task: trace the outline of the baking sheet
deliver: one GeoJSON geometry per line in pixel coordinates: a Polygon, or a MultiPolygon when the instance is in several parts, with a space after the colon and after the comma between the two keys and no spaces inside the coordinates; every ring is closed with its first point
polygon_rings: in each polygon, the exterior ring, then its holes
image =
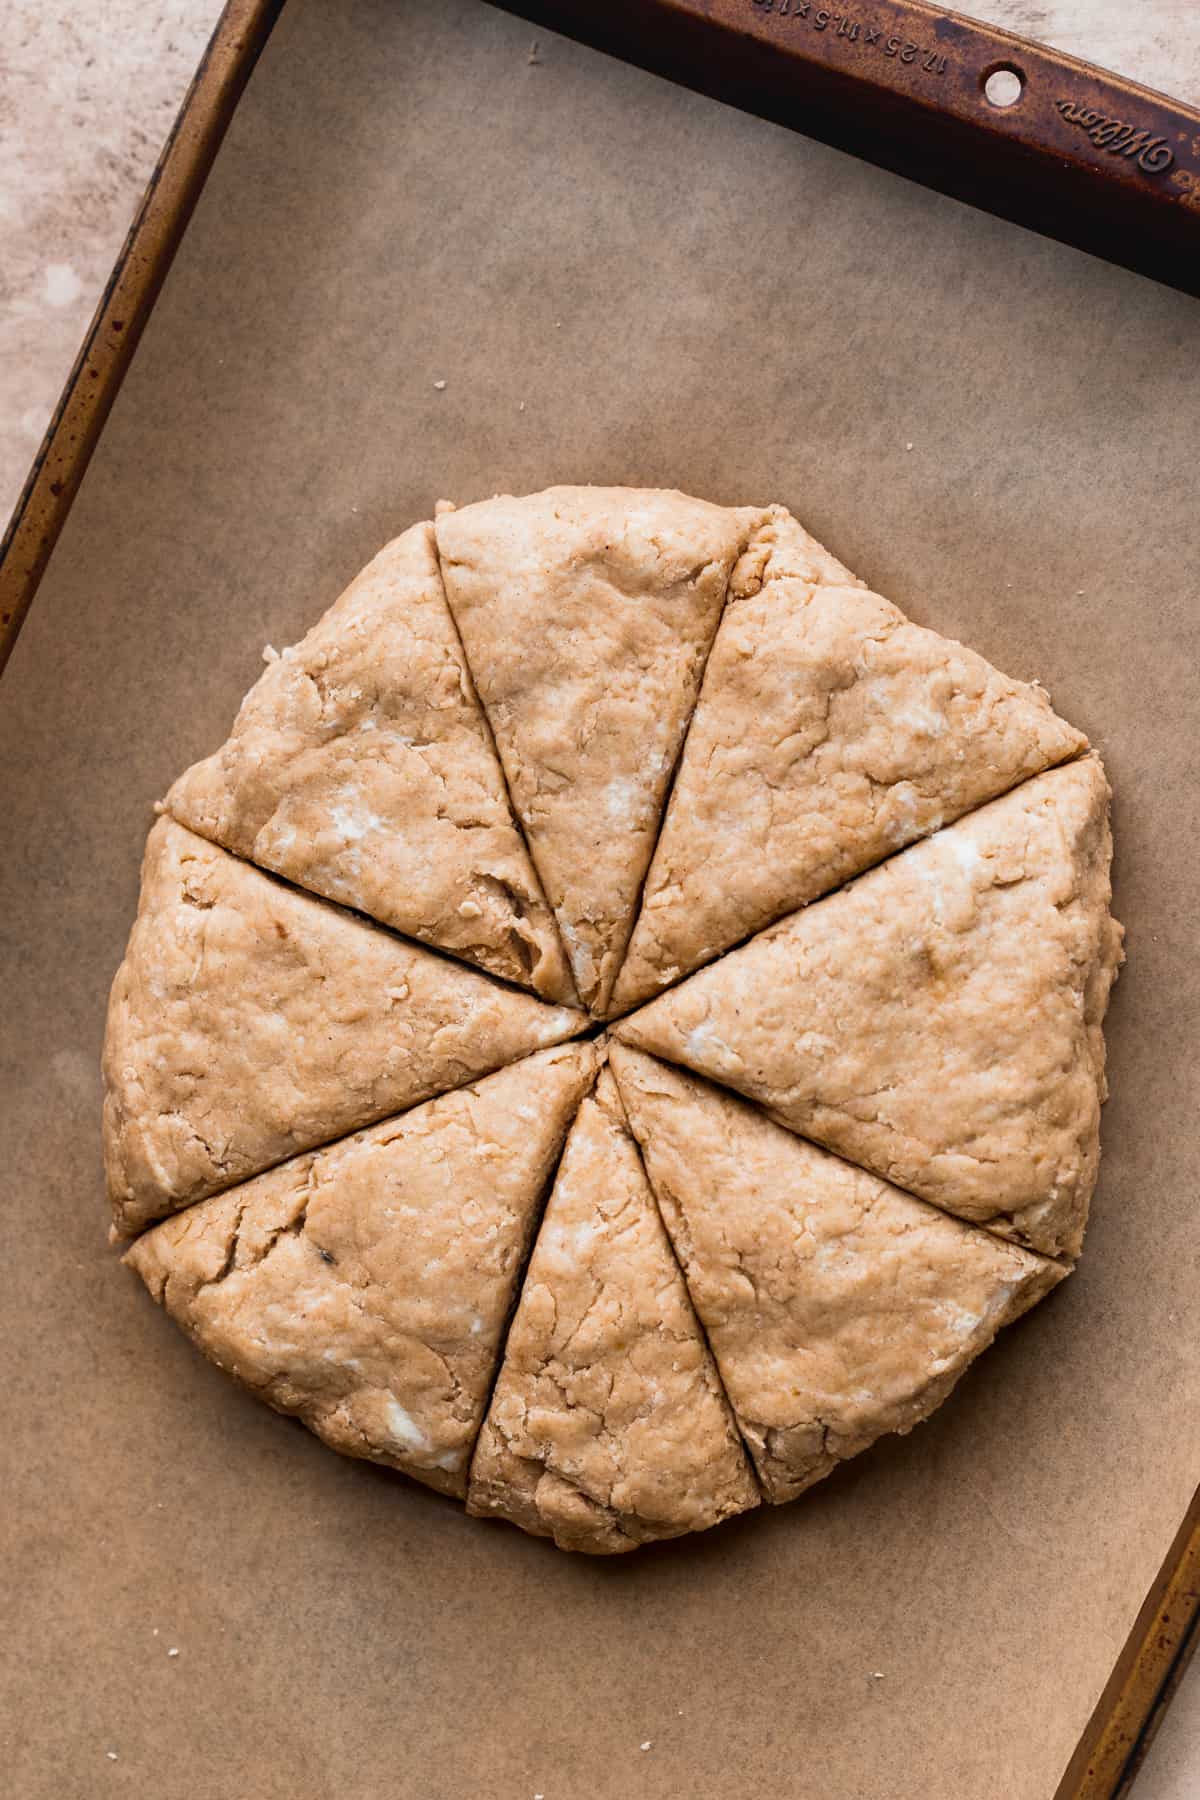
{"type": "Polygon", "coordinates": [[[6,1622],[0,1652],[6,1778],[15,1794],[289,1798],[653,1800],[744,1794],[1048,1800],[1197,1482],[1196,993],[1192,956],[1196,829],[1198,304],[546,35],[474,3],[291,0],[251,83],[6,675],[0,715],[7,834],[0,878],[7,992],[0,1065],[9,1240],[9,1377],[3,1392],[6,1622]],[[1038,676],[1105,753],[1116,788],[1117,909],[1129,926],[1130,961],[1113,1003],[1104,1168],[1084,1265],[1066,1288],[1003,1339],[930,1424],[859,1459],[803,1502],[612,1565],[565,1558],[373,1468],[346,1463],[235,1391],[192,1352],[106,1250],[97,1136],[103,1000],[132,915],[148,807],[178,769],[221,739],[265,643],[294,639],[384,538],[447,494],[461,500],[573,479],[674,483],[721,501],[783,499],[843,558],[922,622],[962,636],[1012,674],[1038,676]]]}

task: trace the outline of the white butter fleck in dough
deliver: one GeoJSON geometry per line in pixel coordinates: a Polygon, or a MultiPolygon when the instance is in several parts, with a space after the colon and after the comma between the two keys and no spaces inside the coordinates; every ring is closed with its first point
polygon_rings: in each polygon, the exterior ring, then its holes
{"type": "Polygon", "coordinates": [[[348,843],[361,841],[371,833],[386,830],[386,822],[375,813],[354,810],[352,796],[348,805],[331,806],[330,816],[335,828],[343,840],[348,843]]]}
{"type": "Polygon", "coordinates": [[[633,825],[641,797],[640,784],[628,779],[618,779],[609,784],[605,794],[605,811],[610,824],[629,826],[633,825]]]}
{"type": "Polygon", "coordinates": [[[578,1255],[589,1247],[596,1237],[596,1227],[588,1223],[580,1223],[572,1226],[552,1225],[543,1233],[547,1249],[569,1257],[578,1255]]]}
{"type": "Polygon", "coordinates": [[[971,874],[980,864],[981,860],[978,848],[967,835],[954,833],[948,835],[947,844],[960,868],[964,873],[971,874]]]}
{"type": "Polygon", "coordinates": [[[388,1426],[395,1441],[405,1450],[412,1452],[426,1452],[433,1447],[427,1434],[419,1428],[407,1411],[394,1399],[389,1399],[387,1406],[388,1426]]]}

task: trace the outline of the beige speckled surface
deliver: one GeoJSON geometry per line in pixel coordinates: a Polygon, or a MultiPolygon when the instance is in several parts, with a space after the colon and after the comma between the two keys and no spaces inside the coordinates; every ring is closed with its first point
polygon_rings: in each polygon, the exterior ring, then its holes
{"type": "Polygon", "coordinates": [[[1135,1782],[1136,1800],[1194,1800],[1200,1788],[1200,1666],[1194,1663],[1185,1676],[1154,1741],[1147,1760],[1135,1782]]]}
{"type": "Polygon", "coordinates": [[[31,0],[5,0],[0,9],[4,46],[0,61],[0,516],[8,518],[140,196],[219,11],[215,0],[81,0],[46,7],[31,0]]]}

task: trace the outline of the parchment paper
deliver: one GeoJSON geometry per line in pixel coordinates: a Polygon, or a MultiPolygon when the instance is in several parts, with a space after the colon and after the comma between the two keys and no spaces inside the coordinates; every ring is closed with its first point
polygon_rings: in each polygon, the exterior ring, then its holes
{"type": "Polygon", "coordinates": [[[957,206],[841,155],[538,33],[471,0],[292,0],[244,100],[0,691],[3,794],[5,1269],[3,1787],[24,1800],[115,1794],[194,1800],[701,1800],[776,1793],[800,1800],[1048,1800],[1200,1475],[1197,1297],[1197,469],[1200,315],[1196,302],[957,206]],[[181,767],[219,742],[267,644],[295,639],[382,541],[436,501],[585,479],[676,485],[725,502],[783,500],[844,559],[923,622],[964,638],[1009,672],[1040,679],[1104,752],[1116,788],[1117,898],[1131,953],[1112,1008],[1104,1170],[1081,1272],[987,1356],[932,1423],[857,1460],[804,1501],[614,1565],[569,1558],[375,1469],[346,1462],[236,1391],[192,1351],[107,1249],[98,1142],[100,1044],[106,992],[132,916],[149,807],[181,767]]]}

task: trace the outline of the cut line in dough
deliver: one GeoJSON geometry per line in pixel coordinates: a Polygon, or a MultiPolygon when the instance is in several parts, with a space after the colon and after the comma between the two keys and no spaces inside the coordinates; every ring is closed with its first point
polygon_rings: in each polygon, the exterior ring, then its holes
{"type": "Polygon", "coordinates": [[[390,1465],[443,1492],[464,1497],[470,1457],[491,1390],[504,1332],[541,1204],[574,1112],[594,1077],[597,1056],[592,1046],[572,1045],[543,1052],[328,1147],[292,1160],[151,1228],[124,1257],[157,1299],[211,1360],[279,1410],[294,1414],[334,1449],[390,1465]]]}
{"type": "Polygon", "coordinates": [[[551,1536],[560,1548],[609,1554],[711,1526],[758,1503],[759,1495],[651,1194],[610,1073],[604,1070],[573,1125],[532,1255],[490,1408],[472,1461],[467,1510],[508,1519],[534,1535],[551,1536]]]}
{"type": "Polygon", "coordinates": [[[617,1025],[617,1037],[739,1090],[792,1129],[948,1211],[1049,1255],[1078,1256],[1098,1168],[1100,1107],[1105,1096],[1103,1018],[1121,956],[1122,931],[1110,915],[1108,786],[1098,760],[1092,755],[1040,775],[770,929],[617,1025]]]}
{"type": "Polygon", "coordinates": [[[546,1004],[285,885],[164,817],[154,827],[147,843],[138,916],[110,997],[104,1056],[104,1152],[116,1230],[127,1237],[151,1221],[307,1149],[481,1076],[536,1049],[571,1038],[588,1025],[585,1014],[546,1004]]]}
{"type": "Polygon", "coordinates": [[[774,1503],[790,1500],[886,1433],[907,1433],[937,1407],[994,1336],[1065,1279],[1064,1266],[957,1220],[784,1129],[742,1098],[620,1043],[612,1045],[611,1065],[663,1217],[765,1496],[774,1503]]]}
{"type": "Polygon", "coordinates": [[[508,803],[503,778],[445,598],[431,523],[424,522],[384,547],[301,642],[277,655],[246,696],[226,744],[178,778],[162,804],[186,827],[268,870],[557,1003],[577,999],[555,924],[508,803]]]}

